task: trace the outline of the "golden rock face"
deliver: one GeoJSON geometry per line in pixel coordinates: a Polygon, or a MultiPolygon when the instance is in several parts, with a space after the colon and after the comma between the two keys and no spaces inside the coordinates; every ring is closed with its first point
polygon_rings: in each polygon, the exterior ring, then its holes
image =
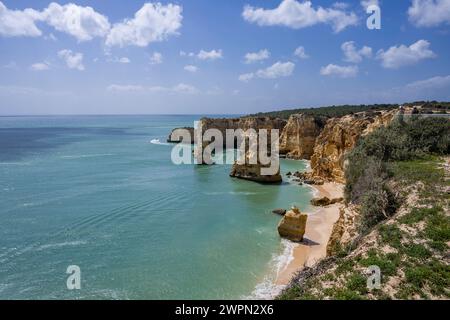
{"type": "Polygon", "coordinates": [[[307,159],[309,160],[313,153],[316,139],[319,135],[323,127],[324,119],[322,122],[320,118],[309,115],[301,114],[295,114],[290,116],[288,121],[282,132],[280,139],[280,154],[286,154],[286,158],[297,159],[307,159]]]}
{"type": "Polygon", "coordinates": [[[307,219],[307,215],[300,212],[297,208],[293,208],[293,209],[287,212],[283,217],[278,226],[278,231],[280,236],[288,239],[292,241],[302,241],[305,233],[307,219]]]}
{"type": "Polygon", "coordinates": [[[379,127],[387,125],[393,118],[397,111],[394,110],[390,111],[382,111],[373,113],[367,112],[363,112],[345,116],[340,118],[333,118],[329,120],[320,134],[316,141],[313,154],[311,157],[311,163],[312,175],[331,181],[335,181],[341,183],[345,183],[344,173],[345,157],[355,146],[359,138],[372,132],[379,127]]]}

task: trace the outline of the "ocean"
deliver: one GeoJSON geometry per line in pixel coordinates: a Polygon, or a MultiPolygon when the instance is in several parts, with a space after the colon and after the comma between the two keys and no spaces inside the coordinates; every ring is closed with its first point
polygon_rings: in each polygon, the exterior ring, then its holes
{"type": "MultiPolygon", "coordinates": [[[[277,288],[271,284],[277,273],[289,260],[293,244],[279,238],[276,228],[281,217],[271,213],[272,209],[296,206],[303,210],[308,208],[312,189],[288,182],[278,185],[264,185],[229,177],[230,165],[197,166],[172,164],[170,155],[173,145],[164,142],[173,127],[191,126],[200,116],[137,116],[70,116],[0,117],[0,299],[215,299],[268,298],[277,288]],[[78,265],[81,271],[81,290],[68,290],[66,269],[69,265],[78,265]]],[[[301,161],[281,160],[282,172],[304,170],[307,164],[301,161]]]]}

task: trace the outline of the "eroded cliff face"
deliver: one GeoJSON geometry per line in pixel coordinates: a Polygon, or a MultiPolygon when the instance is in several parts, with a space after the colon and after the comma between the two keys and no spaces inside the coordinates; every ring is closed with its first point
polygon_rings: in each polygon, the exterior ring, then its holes
{"type": "Polygon", "coordinates": [[[344,172],[346,154],[352,150],[360,137],[368,134],[376,129],[389,123],[397,112],[397,110],[390,111],[368,112],[363,112],[345,116],[340,118],[330,118],[324,128],[316,140],[313,154],[311,157],[311,162],[312,176],[321,178],[325,180],[345,183],[344,172]]]}
{"type": "Polygon", "coordinates": [[[280,154],[284,155],[288,158],[295,159],[310,159],[314,151],[315,142],[325,124],[326,119],[322,117],[315,117],[310,115],[300,114],[290,115],[289,120],[284,128],[280,138],[280,154]]]}
{"type": "Polygon", "coordinates": [[[279,134],[281,135],[282,131],[286,124],[286,120],[281,119],[277,118],[267,117],[246,117],[244,118],[202,118],[199,123],[202,128],[203,132],[209,129],[218,129],[222,134],[225,140],[226,134],[226,129],[233,129],[235,130],[240,129],[244,130],[253,129],[257,130],[264,129],[271,130],[275,129],[279,130],[279,134]]]}

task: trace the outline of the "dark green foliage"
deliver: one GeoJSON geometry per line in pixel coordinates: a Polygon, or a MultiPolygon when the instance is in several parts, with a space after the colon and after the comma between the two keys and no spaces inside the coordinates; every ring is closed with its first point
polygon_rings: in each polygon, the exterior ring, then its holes
{"type": "Polygon", "coordinates": [[[288,119],[291,115],[300,113],[305,114],[316,116],[333,117],[341,117],[346,115],[360,112],[365,111],[373,111],[394,109],[400,106],[397,104],[377,104],[373,105],[350,105],[332,106],[313,108],[305,108],[293,109],[270,112],[263,112],[246,116],[247,117],[254,117],[263,116],[276,117],[284,119],[288,119]]]}
{"type": "Polygon", "coordinates": [[[409,243],[403,248],[403,252],[409,256],[414,258],[421,259],[426,259],[431,257],[432,253],[424,246],[420,244],[409,243]]]}
{"type": "Polygon", "coordinates": [[[379,266],[381,270],[382,276],[392,276],[396,273],[401,261],[401,257],[399,254],[393,253],[382,254],[382,253],[378,254],[374,249],[368,250],[368,257],[360,260],[360,265],[367,267],[374,265],[379,266]]]}
{"type": "Polygon", "coordinates": [[[413,286],[417,288],[423,288],[427,285],[433,294],[440,295],[444,294],[448,296],[448,293],[445,293],[445,290],[449,288],[450,284],[450,266],[436,260],[432,260],[424,264],[416,266],[409,267],[405,270],[406,280],[413,286]]]}
{"type": "Polygon", "coordinates": [[[437,215],[441,210],[442,212],[442,208],[438,207],[433,207],[431,208],[413,208],[410,213],[407,214],[401,218],[399,220],[400,223],[410,225],[417,223],[424,220],[428,217],[431,217],[437,215]]]}
{"type": "Polygon", "coordinates": [[[440,155],[450,153],[450,122],[448,118],[440,117],[414,117],[405,120],[399,116],[386,128],[382,127],[360,140],[357,145],[348,156],[349,164],[345,172],[346,182],[345,192],[346,200],[361,205],[361,220],[360,226],[363,231],[371,227],[394,213],[398,206],[398,201],[387,184],[388,179],[394,172],[389,169],[393,162],[422,158],[431,153],[440,155]]]}
{"type": "Polygon", "coordinates": [[[395,248],[399,248],[401,247],[402,235],[401,231],[395,224],[391,224],[389,225],[381,225],[379,228],[379,233],[383,243],[389,244],[391,246],[395,248]]]}

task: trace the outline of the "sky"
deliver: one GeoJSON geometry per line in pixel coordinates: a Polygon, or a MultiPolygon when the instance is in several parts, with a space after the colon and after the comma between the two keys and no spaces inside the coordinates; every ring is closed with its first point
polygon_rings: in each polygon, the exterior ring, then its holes
{"type": "Polygon", "coordinates": [[[14,0],[0,0],[0,115],[77,114],[241,114],[295,108],[347,104],[398,103],[419,100],[450,100],[450,0],[340,0],[336,1],[322,0],[186,0],[153,2],[133,0],[72,1],[14,0]],[[373,12],[380,12],[380,29],[369,28],[366,21],[373,22],[373,12]]]}

